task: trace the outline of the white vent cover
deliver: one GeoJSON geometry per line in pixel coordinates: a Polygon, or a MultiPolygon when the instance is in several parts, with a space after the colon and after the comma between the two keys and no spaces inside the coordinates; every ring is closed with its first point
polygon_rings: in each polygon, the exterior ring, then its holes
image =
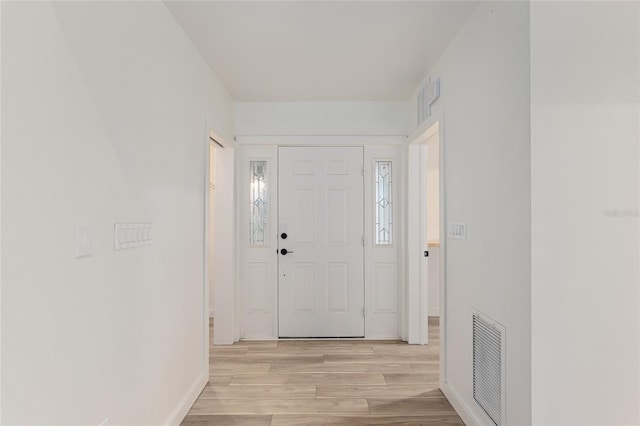
{"type": "Polygon", "coordinates": [[[478,312],[473,312],[473,397],[493,422],[496,426],[502,426],[504,419],[505,410],[504,387],[504,367],[505,363],[503,347],[504,327],[478,312]]]}
{"type": "Polygon", "coordinates": [[[417,96],[417,125],[419,125],[431,116],[431,107],[440,96],[440,79],[429,76],[420,89],[417,96]]]}

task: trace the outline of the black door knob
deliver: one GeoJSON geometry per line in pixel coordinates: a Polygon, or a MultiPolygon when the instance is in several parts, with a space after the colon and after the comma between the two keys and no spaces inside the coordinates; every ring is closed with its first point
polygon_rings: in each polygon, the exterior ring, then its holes
{"type": "Polygon", "coordinates": [[[280,250],[280,253],[283,255],[287,255],[289,253],[293,253],[293,251],[289,251],[285,248],[284,248],[280,250]]]}
{"type": "Polygon", "coordinates": [[[287,239],[288,235],[286,233],[282,233],[281,236],[282,239],[287,239]]]}

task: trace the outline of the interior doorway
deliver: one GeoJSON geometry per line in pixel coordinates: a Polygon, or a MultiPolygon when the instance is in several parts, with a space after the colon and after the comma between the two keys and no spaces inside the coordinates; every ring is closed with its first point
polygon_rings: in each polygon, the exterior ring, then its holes
{"type": "Polygon", "coordinates": [[[421,273],[421,280],[425,281],[421,285],[427,289],[427,311],[425,320],[427,324],[427,342],[439,335],[440,317],[440,271],[441,267],[440,262],[441,254],[440,241],[441,237],[440,206],[440,131],[431,133],[422,148],[423,158],[421,158],[423,169],[424,182],[423,195],[425,214],[421,216],[422,246],[426,248],[427,256],[423,258],[423,267],[421,273]]]}
{"type": "Polygon", "coordinates": [[[421,131],[411,138],[408,148],[408,210],[407,214],[408,228],[418,230],[414,233],[410,232],[407,237],[408,259],[408,316],[409,324],[419,324],[420,327],[410,326],[408,331],[409,343],[429,344],[429,323],[433,327],[443,327],[444,321],[440,321],[443,315],[444,275],[444,241],[439,240],[443,233],[444,203],[443,154],[439,121],[432,121],[429,126],[425,126],[421,131]]]}

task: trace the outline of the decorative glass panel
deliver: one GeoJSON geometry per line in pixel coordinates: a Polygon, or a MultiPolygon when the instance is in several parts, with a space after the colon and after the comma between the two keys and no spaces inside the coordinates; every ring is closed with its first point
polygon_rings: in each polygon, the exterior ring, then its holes
{"type": "Polygon", "coordinates": [[[393,205],[392,182],[392,161],[375,161],[375,166],[374,170],[375,176],[375,209],[376,213],[375,228],[375,243],[378,245],[388,245],[392,244],[393,232],[393,205]]]}
{"type": "Polygon", "coordinates": [[[267,161],[250,161],[250,230],[249,243],[253,246],[263,246],[267,244],[268,232],[268,184],[267,161]]]}

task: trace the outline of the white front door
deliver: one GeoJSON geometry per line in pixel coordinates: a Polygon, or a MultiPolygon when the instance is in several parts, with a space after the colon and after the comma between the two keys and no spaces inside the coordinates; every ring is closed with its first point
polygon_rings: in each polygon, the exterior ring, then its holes
{"type": "Polygon", "coordinates": [[[363,147],[280,147],[278,151],[279,206],[278,253],[279,263],[278,267],[279,337],[364,337],[364,330],[363,161],[363,147]]]}

